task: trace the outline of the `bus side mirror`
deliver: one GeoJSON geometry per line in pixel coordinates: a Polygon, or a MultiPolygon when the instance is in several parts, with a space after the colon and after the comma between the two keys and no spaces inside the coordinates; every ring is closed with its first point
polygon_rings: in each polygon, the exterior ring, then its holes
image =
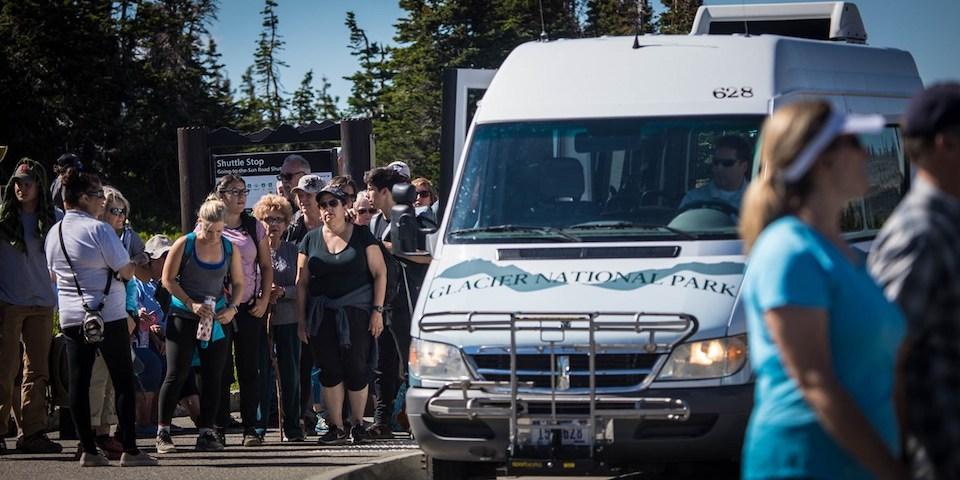
{"type": "Polygon", "coordinates": [[[395,184],[391,192],[395,203],[391,210],[391,217],[390,240],[392,244],[392,253],[407,256],[426,255],[424,235],[436,232],[436,228],[421,228],[417,218],[417,213],[413,204],[416,197],[416,189],[409,183],[395,184]]]}

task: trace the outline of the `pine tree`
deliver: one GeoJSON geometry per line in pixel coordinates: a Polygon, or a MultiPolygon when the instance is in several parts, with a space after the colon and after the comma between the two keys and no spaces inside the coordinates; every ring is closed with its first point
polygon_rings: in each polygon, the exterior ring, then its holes
{"type": "Polygon", "coordinates": [[[698,8],[703,4],[702,0],[660,0],[666,9],[661,13],[658,19],[659,32],[663,34],[688,34],[691,30],[698,8]]]}
{"type": "Polygon", "coordinates": [[[279,69],[288,65],[279,58],[279,54],[283,49],[285,44],[278,32],[279,19],[275,12],[277,5],[276,0],[265,0],[264,8],[261,12],[263,30],[261,31],[254,56],[254,63],[257,80],[263,94],[267,117],[270,123],[274,126],[279,125],[283,117],[283,110],[285,106],[280,79],[279,69]]]}
{"type": "Polygon", "coordinates": [[[236,125],[239,130],[246,131],[257,131],[267,126],[266,115],[267,104],[258,96],[256,84],[254,78],[254,66],[249,66],[242,76],[240,90],[241,97],[237,103],[238,116],[236,125]]]}
{"type": "Polygon", "coordinates": [[[329,91],[331,85],[327,77],[323,76],[321,79],[321,85],[316,94],[317,101],[316,106],[317,117],[322,120],[338,120],[342,117],[338,105],[340,98],[339,96],[333,96],[329,91]]]}
{"type": "Polygon", "coordinates": [[[297,125],[303,125],[308,123],[317,119],[316,102],[316,98],[313,86],[313,70],[308,70],[305,74],[298,89],[294,93],[291,100],[291,114],[290,121],[297,125]]]}
{"type": "Polygon", "coordinates": [[[230,80],[223,70],[224,66],[220,61],[222,56],[218,51],[217,44],[212,37],[208,37],[203,65],[205,69],[204,77],[210,97],[215,101],[213,116],[221,118],[229,124],[233,124],[236,118],[236,112],[230,80]]]}
{"type": "Polygon", "coordinates": [[[345,23],[350,32],[349,46],[352,55],[358,59],[361,68],[352,75],[343,78],[352,82],[351,95],[347,101],[352,115],[374,118],[379,118],[382,114],[381,97],[388,81],[392,75],[386,70],[386,57],[390,52],[378,42],[370,42],[365,31],[358,25],[354,12],[348,10],[345,23]]]}
{"type": "Polygon", "coordinates": [[[596,37],[606,35],[612,36],[636,34],[638,22],[642,22],[641,33],[653,33],[652,8],[647,0],[588,0],[586,10],[586,21],[583,29],[586,36],[596,37]]]}

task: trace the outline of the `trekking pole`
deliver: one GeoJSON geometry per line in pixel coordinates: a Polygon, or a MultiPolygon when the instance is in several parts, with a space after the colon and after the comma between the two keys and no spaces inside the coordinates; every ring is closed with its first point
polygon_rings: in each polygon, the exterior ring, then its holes
{"type": "MultiPolygon", "coordinates": [[[[281,385],[281,381],[277,356],[275,350],[275,345],[272,332],[272,320],[274,307],[272,304],[268,307],[267,320],[267,329],[268,349],[272,366],[274,371],[277,399],[278,421],[278,432],[281,443],[283,440],[283,426],[284,414],[282,402],[281,385]]],[[[269,418],[269,413],[266,413],[267,418],[269,418]]]]}

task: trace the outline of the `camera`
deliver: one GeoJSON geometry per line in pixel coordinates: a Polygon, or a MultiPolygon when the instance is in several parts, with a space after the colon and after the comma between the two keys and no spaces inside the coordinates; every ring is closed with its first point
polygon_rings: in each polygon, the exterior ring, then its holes
{"type": "Polygon", "coordinates": [[[103,340],[104,328],[105,323],[101,314],[99,311],[95,311],[87,310],[81,326],[81,330],[84,338],[87,343],[92,344],[100,343],[103,340]]]}

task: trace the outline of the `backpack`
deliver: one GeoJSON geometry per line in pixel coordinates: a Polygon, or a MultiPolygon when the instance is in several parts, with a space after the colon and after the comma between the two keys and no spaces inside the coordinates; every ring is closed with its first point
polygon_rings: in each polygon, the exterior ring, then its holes
{"type": "Polygon", "coordinates": [[[240,218],[241,222],[240,229],[244,231],[252,240],[253,238],[255,245],[259,240],[257,237],[257,226],[258,220],[254,217],[245,211],[240,214],[240,218]]]}

